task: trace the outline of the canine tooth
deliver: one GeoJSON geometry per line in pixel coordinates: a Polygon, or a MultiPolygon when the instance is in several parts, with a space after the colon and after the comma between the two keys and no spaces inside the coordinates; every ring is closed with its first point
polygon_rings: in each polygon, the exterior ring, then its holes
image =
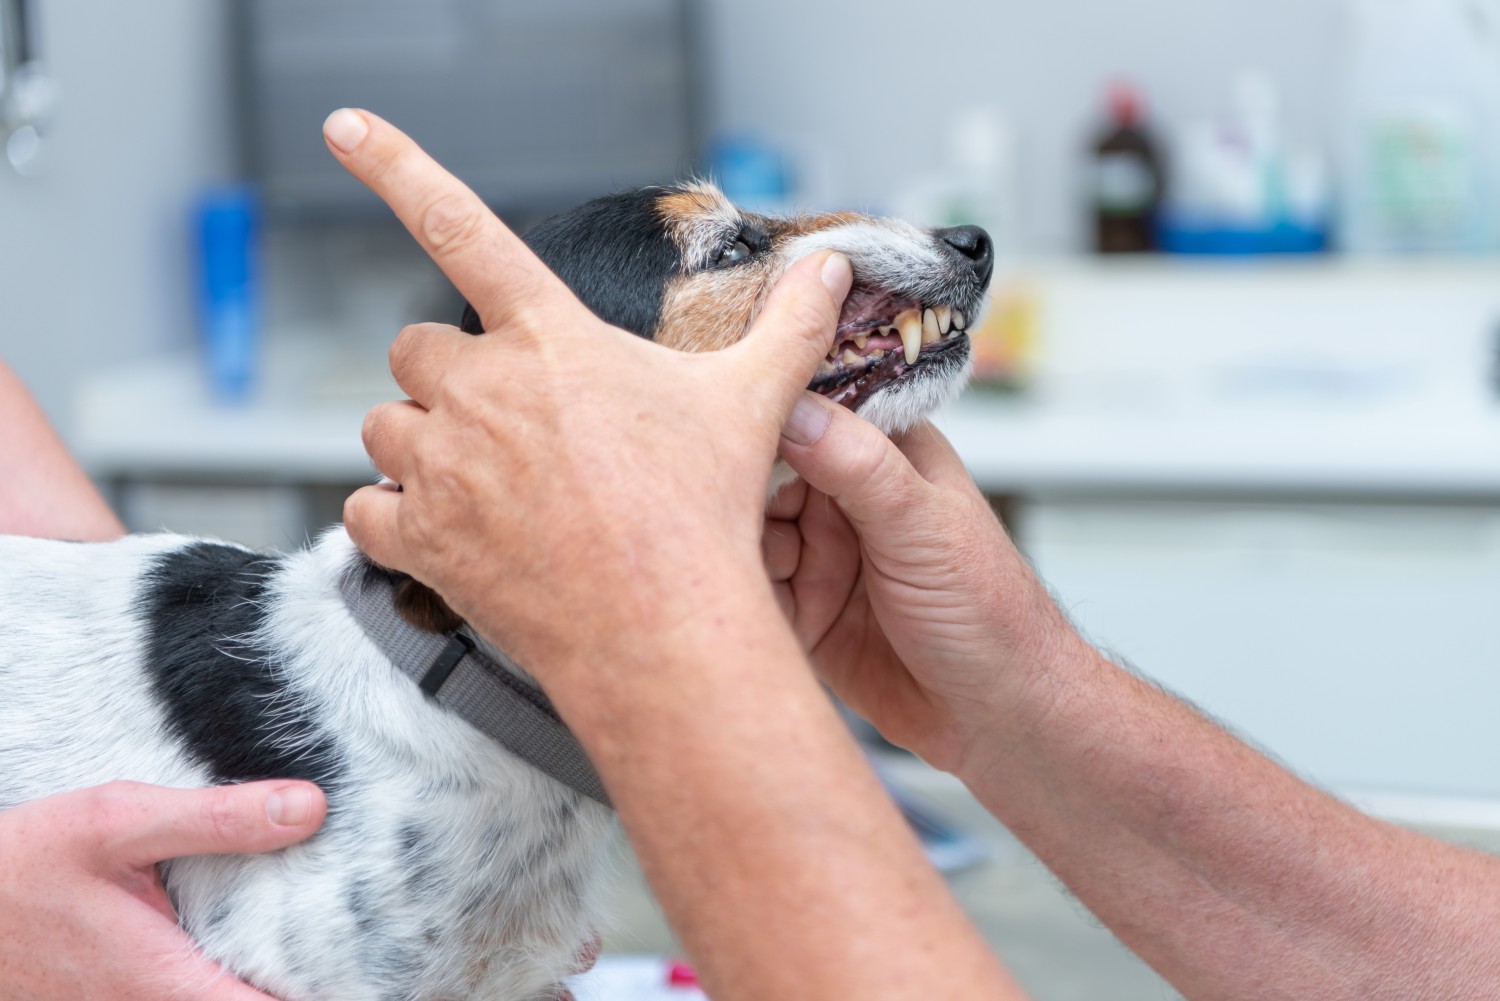
{"type": "Polygon", "coordinates": [[[943,306],[935,309],[935,316],[941,334],[947,335],[951,327],[951,307],[943,306]]]}
{"type": "Polygon", "coordinates": [[[936,314],[932,308],[923,309],[922,317],[922,321],[924,344],[930,336],[935,339],[941,335],[941,331],[939,327],[936,314]]]}
{"type": "Polygon", "coordinates": [[[862,351],[867,347],[868,335],[856,335],[853,339],[857,348],[862,351]]]}
{"type": "Polygon", "coordinates": [[[908,365],[914,364],[920,351],[923,340],[922,335],[922,320],[917,310],[911,309],[903,312],[896,318],[900,331],[900,335],[903,345],[905,359],[908,365]]]}
{"type": "Polygon", "coordinates": [[[959,310],[955,308],[952,312],[952,324],[954,329],[962,329],[966,328],[966,316],[959,310]]]}
{"type": "Polygon", "coordinates": [[[846,349],[842,356],[843,363],[847,365],[859,365],[863,363],[863,357],[852,350],[846,349]]]}

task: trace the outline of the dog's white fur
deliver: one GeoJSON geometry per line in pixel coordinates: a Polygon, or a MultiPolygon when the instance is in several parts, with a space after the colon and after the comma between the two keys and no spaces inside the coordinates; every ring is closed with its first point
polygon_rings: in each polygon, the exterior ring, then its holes
{"type": "MultiPolygon", "coordinates": [[[[521,762],[429,699],[377,649],[348,614],[338,590],[339,577],[358,555],[340,527],[327,532],[311,549],[290,555],[268,588],[260,647],[272,651],[287,684],[337,739],[338,778],[328,823],[315,839],[270,855],[190,858],[170,862],[164,874],[184,926],[212,957],[286,1001],[338,998],[541,998],[565,976],[588,939],[601,855],[613,822],[609,810],[570,791],[521,762]],[[398,841],[416,837],[420,851],[403,862],[398,841]],[[350,907],[355,892],[367,896],[368,916],[350,907]]],[[[0,605],[6,617],[0,667],[0,807],[121,779],[187,788],[209,785],[213,778],[175,742],[141,661],[145,647],[139,602],[142,570],[158,557],[197,541],[174,535],[148,535],[89,545],[0,536],[0,605]]]]}

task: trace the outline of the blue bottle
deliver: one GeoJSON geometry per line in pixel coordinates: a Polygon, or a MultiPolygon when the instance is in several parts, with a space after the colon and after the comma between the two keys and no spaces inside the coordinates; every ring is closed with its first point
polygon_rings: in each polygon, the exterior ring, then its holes
{"type": "Polygon", "coordinates": [[[210,191],[199,199],[195,212],[198,260],[200,320],[205,368],[211,396],[224,403],[242,402],[249,396],[255,380],[259,334],[259,238],[260,216],[257,195],[248,185],[210,191]]]}

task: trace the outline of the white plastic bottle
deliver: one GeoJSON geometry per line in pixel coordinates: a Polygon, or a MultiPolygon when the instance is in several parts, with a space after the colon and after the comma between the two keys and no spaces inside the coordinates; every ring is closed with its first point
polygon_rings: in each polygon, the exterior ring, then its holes
{"type": "Polygon", "coordinates": [[[1350,30],[1341,142],[1342,217],[1339,228],[1339,246],[1351,252],[1500,252],[1500,0],[1347,0],[1350,30]]]}

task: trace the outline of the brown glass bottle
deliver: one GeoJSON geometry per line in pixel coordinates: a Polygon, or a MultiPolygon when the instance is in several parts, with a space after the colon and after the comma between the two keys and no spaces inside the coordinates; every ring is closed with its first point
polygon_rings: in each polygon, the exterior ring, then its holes
{"type": "Polygon", "coordinates": [[[1091,167],[1091,189],[1095,227],[1095,249],[1102,254],[1150,252],[1156,249],[1155,228],[1157,213],[1165,193],[1165,175],[1156,144],[1142,120],[1141,102],[1137,92],[1127,84],[1116,84],[1109,93],[1110,122],[1094,145],[1091,167]]]}

